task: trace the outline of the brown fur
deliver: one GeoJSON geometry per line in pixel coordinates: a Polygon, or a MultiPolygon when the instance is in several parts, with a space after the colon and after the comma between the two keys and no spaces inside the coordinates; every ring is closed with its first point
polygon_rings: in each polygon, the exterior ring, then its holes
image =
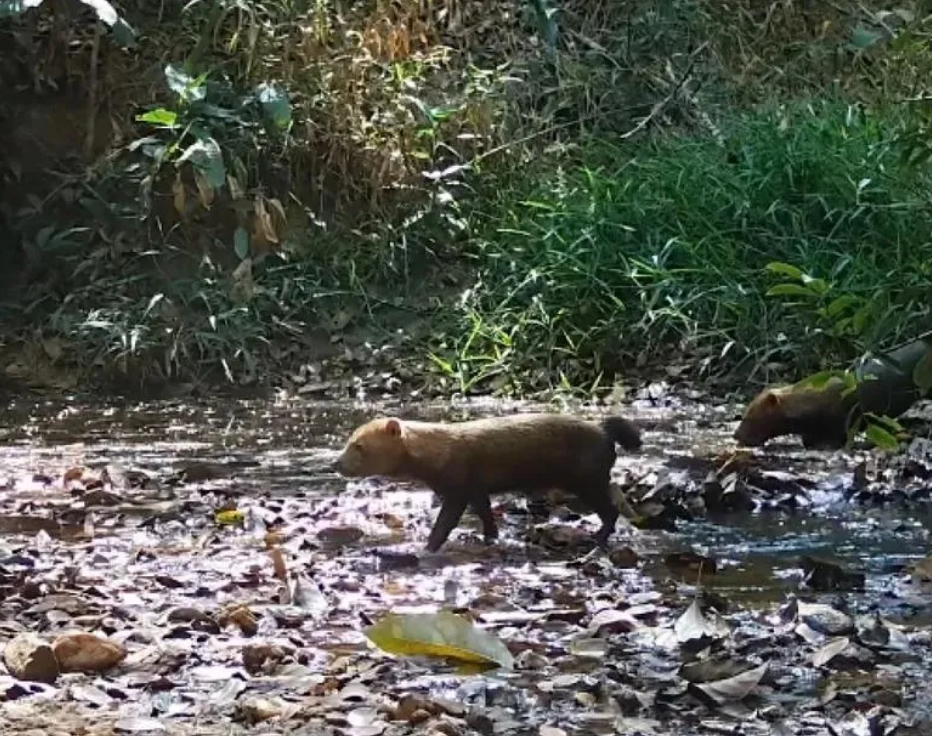
{"type": "Polygon", "coordinates": [[[616,459],[615,442],[631,450],[641,446],[638,428],[623,418],[611,417],[598,423],[558,414],[518,414],[509,416],[454,423],[433,423],[403,420],[392,417],[375,419],[354,430],[333,468],[346,477],[380,476],[422,482],[438,494],[443,502],[426,546],[431,552],[439,549],[459,522],[468,505],[480,517],[486,542],[494,541],[498,534],[491,509],[489,495],[509,491],[534,492],[556,487],[580,497],[601,517],[602,525],[596,539],[605,545],[618,517],[609,489],[610,471],[616,459]]]}
{"type": "Polygon", "coordinates": [[[847,419],[851,401],[846,401],[842,391],[842,382],[838,379],[832,379],[823,388],[803,387],[792,385],[765,389],[749,403],[733,438],[745,446],[761,446],[774,437],[796,434],[802,435],[803,444],[808,448],[822,447],[826,448],[843,446],[847,437],[847,419]]]}
{"type": "Polygon", "coordinates": [[[820,388],[799,384],[765,389],[749,403],[733,438],[745,446],[761,446],[774,437],[798,434],[807,448],[841,448],[847,443],[849,426],[862,411],[896,418],[904,413],[921,397],[912,374],[920,361],[926,359],[932,344],[927,338],[921,338],[900,347],[881,357],[859,361],[853,370],[859,381],[854,390],[846,391],[841,378],[833,378],[820,388]]]}

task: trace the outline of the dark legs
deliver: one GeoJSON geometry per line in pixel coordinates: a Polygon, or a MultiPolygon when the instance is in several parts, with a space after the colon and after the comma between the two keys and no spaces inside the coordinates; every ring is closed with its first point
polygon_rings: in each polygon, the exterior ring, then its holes
{"type": "Polygon", "coordinates": [[[597,545],[604,548],[608,546],[608,541],[616,526],[619,512],[612,500],[610,487],[608,478],[600,479],[589,478],[578,482],[566,488],[587,504],[600,518],[602,525],[595,535],[597,545]]]}
{"type": "Polygon", "coordinates": [[[493,515],[489,496],[484,494],[468,498],[460,495],[449,494],[441,497],[442,503],[440,511],[435,521],[429,536],[426,549],[431,552],[436,552],[442,546],[459,523],[467,506],[478,516],[482,524],[483,536],[486,543],[494,542],[498,536],[498,531],[493,515]]]}
{"type": "Polygon", "coordinates": [[[498,531],[491,508],[490,498],[486,495],[483,495],[470,501],[469,506],[479,518],[482,525],[484,541],[489,544],[495,541],[498,536],[498,531]]]}
{"type": "Polygon", "coordinates": [[[442,500],[442,505],[428,538],[426,549],[430,552],[437,552],[446,541],[453,530],[458,524],[469,502],[465,497],[457,496],[444,496],[442,500]]]}
{"type": "MultiPolygon", "coordinates": [[[[468,506],[480,518],[485,543],[493,543],[498,537],[498,530],[492,512],[489,495],[485,494],[470,496],[468,494],[451,493],[440,495],[443,503],[429,535],[426,550],[433,553],[439,550],[459,523],[468,506]]],[[[601,547],[607,547],[610,536],[614,532],[619,513],[612,500],[609,482],[608,473],[600,478],[591,477],[576,479],[571,483],[561,484],[564,490],[575,495],[587,505],[599,516],[602,524],[595,536],[596,543],[601,547]]]]}

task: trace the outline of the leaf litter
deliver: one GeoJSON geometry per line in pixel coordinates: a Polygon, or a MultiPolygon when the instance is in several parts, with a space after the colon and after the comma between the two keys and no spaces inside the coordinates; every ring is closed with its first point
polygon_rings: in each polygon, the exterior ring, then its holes
{"type": "Polygon", "coordinates": [[[915,480],[932,462],[914,446],[904,460],[860,459],[854,470],[797,453],[728,454],[723,418],[710,420],[706,456],[670,453],[683,434],[648,433],[644,456],[623,457],[616,468],[623,519],[607,554],[591,547],[592,517],[566,499],[552,498],[549,513],[532,519],[526,498],[495,498],[503,539],[487,547],[470,516],[437,555],[421,551],[435,506],[430,494],[403,484],[347,483],[325,471],[330,453],[364,413],[305,401],[297,407],[236,403],[113,410],[74,408],[24,422],[0,452],[0,723],[5,733],[326,734],[431,734],[770,733],[922,733],[932,725],[927,702],[932,683],[929,565],[916,503],[923,495],[915,480]],[[832,557],[839,544],[865,549],[860,556],[832,557]],[[879,555],[876,538],[901,545],[879,555]],[[878,498],[896,513],[886,518],[876,512],[878,498]]]}

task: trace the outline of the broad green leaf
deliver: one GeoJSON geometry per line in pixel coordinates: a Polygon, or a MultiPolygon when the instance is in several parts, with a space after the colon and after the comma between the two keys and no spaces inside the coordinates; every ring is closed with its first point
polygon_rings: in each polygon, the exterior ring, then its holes
{"type": "Polygon", "coordinates": [[[899,447],[899,443],[895,436],[890,433],[885,429],[876,424],[871,423],[867,428],[865,433],[868,439],[880,448],[889,451],[894,451],[899,447]]]}
{"type": "Polygon", "coordinates": [[[196,77],[192,77],[183,68],[169,63],[165,68],[166,84],[180,98],[186,102],[202,101],[206,96],[206,91],[204,84],[206,73],[196,77]]]}
{"type": "Polygon", "coordinates": [[[806,377],[797,382],[796,386],[799,388],[807,388],[822,389],[833,379],[839,379],[848,384],[849,382],[853,388],[854,384],[854,377],[846,371],[830,370],[816,373],[806,377]]]}
{"type": "Polygon", "coordinates": [[[873,46],[883,38],[883,34],[879,31],[867,27],[859,23],[852,31],[850,42],[855,48],[864,50],[873,46]]]}
{"type": "Polygon", "coordinates": [[[903,432],[905,430],[902,426],[895,418],[884,415],[868,412],[865,416],[870,422],[887,431],[894,434],[903,432]]]}
{"type": "Polygon", "coordinates": [[[800,268],[784,262],[771,262],[766,265],[765,270],[770,273],[779,274],[783,275],[791,279],[802,280],[804,273],[800,268]]]}
{"type": "Polygon", "coordinates": [[[266,118],[272,122],[274,126],[281,130],[287,129],[292,119],[292,108],[287,94],[274,85],[267,83],[261,83],[256,90],[256,96],[266,118]]]}
{"type": "Polygon", "coordinates": [[[179,158],[179,163],[189,161],[205,175],[209,184],[215,189],[220,189],[226,184],[226,172],[219,144],[211,137],[197,141],[188,147],[179,158]]]}
{"type": "Polygon", "coordinates": [[[135,47],[136,34],[134,29],[121,18],[116,21],[112,27],[113,37],[118,45],[126,47],[135,47]]]}
{"type": "Polygon", "coordinates": [[[871,316],[871,310],[870,303],[868,303],[856,311],[852,319],[852,326],[856,334],[861,335],[865,332],[865,328],[869,323],[871,316]]]}
{"type": "Polygon", "coordinates": [[[246,230],[242,227],[238,227],[234,234],[234,250],[237,256],[243,261],[249,254],[249,236],[246,230]]]}
{"type": "Polygon", "coordinates": [[[46,247],[50,242],[56,230],[56,225],[47,225],[38,232],[36,236],[36,246],[41,249],[46,247]]]}
{"type": "Polygon", "coordinates": [[[828,283],[823,279],[809,276],[805,274],[802,277],[802,283],[818,295],[823,295],[827,293],[830,288],[828,283]]]}
{"type": "Polygon", "coordinates": [[[448,120],[462,109],[462,107],[457,105],[446,105],[448,106],[434,107],[430,108],[429,114],[432,119],[437,122],[444,122],[448,120]]]}
{"type": "Polygon", "coordinates": [[[466,618],[447,611],[441,611],[436,613],[420,614],[389,614],[365,630],[365,635],[377,646],[388,653],[404,656],[428,656],[458,660],[471,663],[496,665],[511,670],[514,664],[513,657],[500,639],[477,627],[466,618]]]}
{"type": "Polygon", "coordinates": [[[825,311],[829,317],[835,317],[852,306],[861,304],[863,300],[862,298],[849,294],[838,297],[828,304],[825,311]]]}
{"type": "Polygon", "coordinates": [[[801,284],[787,283],[782,283],[769,288],[765,295],[770,296],[801,296],[809,298],[819,297],[818,293],[808,287],[801,284]]]}
{"type": "Polygon", "coordinates": [[[158,108],[136,116],[136,121],[169,127],[176,126],[178,116],[176,112],[162,108],[158,108]]]}
{"type": "Polygon", "coordinates": [[[923,396],[929,393],[932,388],[932,345],[928,345],[925,355],[919,360],[913,371],[913,380],[923,396]]]}

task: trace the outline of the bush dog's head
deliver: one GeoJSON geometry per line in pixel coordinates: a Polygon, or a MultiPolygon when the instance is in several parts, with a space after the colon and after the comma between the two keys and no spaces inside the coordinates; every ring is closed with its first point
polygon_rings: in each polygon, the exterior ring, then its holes
{"type": "Polygon", "coordinates": [[[400,419],[393,417],[372,420],[357,428],[351,435],[333,466],[334,470],[347,477],[383,476],[391,476],[399,471],[407,454],[403,439],[403,426],[400,419]]]}
{"type": "Polygon", "coordinates": [[[760,446],[781,433],[786,420],[782,396],[775,389],[767,389],[762,392],[749,403],[742,419],[733,436],[740,444],[750,447],[760,446]]]}

